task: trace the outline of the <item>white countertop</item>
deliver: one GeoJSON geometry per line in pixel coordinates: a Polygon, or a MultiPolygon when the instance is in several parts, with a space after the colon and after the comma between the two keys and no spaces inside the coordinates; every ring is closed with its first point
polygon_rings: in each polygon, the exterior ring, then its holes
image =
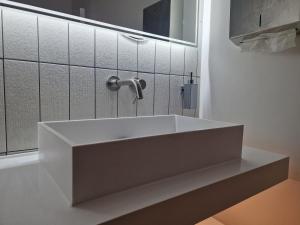
{"type": "Polygon", "coordinates": [[[273,163],[288,158],[282,155],[268,152],[246,147],[244,146],[242,160],[238,160],[227,162],[223,164],[208,168],[191,172],[125,191],[99,199],[83,203],[73,207],[69,206],[63,195],[44,169],[40,167],[37,153],[32,153],[16,156],[0,157],[0,225],[92,225],[101,224],[106,222],[159,203],[208,186],[218,182],[226,180],[259,168],[267,166],[273,163]]]}

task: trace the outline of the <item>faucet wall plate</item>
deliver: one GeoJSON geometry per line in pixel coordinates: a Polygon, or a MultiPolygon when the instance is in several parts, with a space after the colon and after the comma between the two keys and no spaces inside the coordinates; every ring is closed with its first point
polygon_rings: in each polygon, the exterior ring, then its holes
{"type": "Polygon", "coordinates": [[[120,88],[121,87],[118,83],[118,81],[121,79],[116,76],[111,76],[107,82],[106,84],[109,90],[110,89],[112,91],[118,91],[120,88]]]}

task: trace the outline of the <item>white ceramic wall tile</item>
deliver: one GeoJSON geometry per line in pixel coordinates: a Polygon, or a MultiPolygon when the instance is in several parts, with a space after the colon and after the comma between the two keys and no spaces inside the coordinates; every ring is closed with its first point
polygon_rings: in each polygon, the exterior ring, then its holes
{"type": "Polygon", "coordinates": [[[70,117],[72,120],[85,119],[90,119],[95,118],[95,77],[94,68],[79,67],[73,66],[70,69],[70,117]]]}
{"type": "Polygon", "coordinates": [[[155,69],[156,73],[169,74],[170,72],[170,42],[156,41],[156,53],[155,69]]]}
{"type": "Polygon", "coordinates": [[[113,69],[117,69],[117,62],[118,52],[117,48],[118,44],[118,33],[115,31],[104,29],[98,28],[100,29],[96,29],[96,67],[106,68],[113,69]]]}
{"type": "Polygon", "coordinates": [[[154,114],[157,115],[168,115],[169,99],[169,75],[159,74],[155,74],[155,86],[154,109],[154,114]]]}
{"type": "Polygon", "coordinates": [[[115,70],[101,69],[97,68],[96,71],[96,117],[99,118],[112,118],[117,117],[118,92],[111,91],[106,87],[106,83],[108,79],[112,76],[117,76],[117,71],[115,70]]]}
{"type": "Polygon", "coordinates": [[[69,27],[70,49],[70,64],[72,65],[89,66],[94,66],[94,36],[95,36],[93,27],[87,25],[74,23],[70,23],[69,27]]]}
{"type": "Polygon", "coordinates": [[[197,48],[187,46],[185,52],[185,75],[190,75],[191,71],[195,77],[198,75],[197,72],[198,52],[197,54],[198,50],[197,48]]]}
{"type": "MultiPolygon", "coordinates": [[[[99,28],[94,28],[90,26],[73,22],[68,27],[68,21],[58,19],[45,16],[37,16],[31,13],[5,8],[3,14],[4,53],[6,58],[25,60],[38,60],[38,31],[39,33],[39,48],[40,60],[43,62],[69,64],[69,55],[72,66],[69,72],[69,66],[41,63],[40,68],[41,117],[43,121],[77,119],[94,118],[96,109],[96,117],[101,118],[150,115],[182,114],[190,116],[199,115],[199,110],[182,110],[182,99],[180,93],[180,88],[187,77],[170,75],[169,74],[183,75],[193,71],[196,76],[197,64],[197,49],[167,42],[150,39],[144,43],[138,43],[123,36],[115,31],[99,28]],[[112,75],[125,79],[139,76],[147,81],[147,87],[144,91],[144,100],[140,100],[137,104],[132,104],[136,94],[128,87],[122,87],[118,94],[107,89],[106,82],[112,75]],[[79,66],[93,67],[94,65],[101,68],[96,69],[96,81],[94,68],[78,67],[79,66]],[[140,71],[140,73],[122,71],[116,72],[118,68],[122,70],[140,71]],[[157,74],[153,76],[155,70],[157,74]]],[[[39,119],[39,88],[38,65],[34,63],[5,60],[5,74],[7,101],[8,151],[29,149],[36,148],[36,123],[39,119]]],[[[5,126],[2,88],[1,63],[0,61],[0,153],[5,145],[5,132],[1,131],[5,126]]],[[[0,59],[2,54],[1,47],[1,25],[0,28],[0,59]]]]}
{"type": "Polygon", "coordinates": [[[184,54],[185,50],[183,45],[176,44],[172,44],[171,47],[171,74],[182,75],[184,75],[184,54]]]}
{"type": "Polygon", "coordinates": [[[3,60],[0,60],[0,154],[4,152],[6,152],[6,137],[5,120],[5,114],[4,97],[4,89],[3,72],[3,60]]]}
{"type": "Polygon", "coordinates": [[[32,149],[37,147],[37,123],[39,120],[39,88],[38,65],[37,63],[16,61],[12,60],[5,60],[5,84],[7,127],[7,141],[8,151],[15,151],[19,150],[32,149]]]}
{"type": "Polygon", "coordinates": [[[183,82],[184,76],[170,75],[170,99],[169,110],[169,114],[171,114],[182,115],[183,111],[182,101],[183,101],[181,89],[182,85],[183,87],[183,82]]]}
{"type": "Polygon", "coordinates": [[[14,59],[31,60],[38,60],[38,46],[37,23],[37,16],[32,14],[17,10],[9,9],[5,8],[3,11],[3,16],[4,52],[6,58],[14,59]]]}
{"type": "MultiPolygon", "coordinates": [[[[196,111],[196,109],[183,109],[183,114],[184,116],[195,117],[196,111]]],[[[188,76],[184,76],[184,84],[188,84],[190,80],[190,77],[188,76]]],[[[198,85],[198,81],[197,77],[194,77],[194,83],[197,83],[198,85]]],[[[198,102],[199,100],[199,95],[198,97],[198,102]]]]}
{"type": "MultiPolygon", "coordinates": [[[[136,116],[136,109],[137,111],[136,105],[136,101],[134,104],[135,96],[136,98],[136,94],[131,88],[127,86],[123,86],[119,91],[118,96],[118,116],[121,117],[131,117],[136,116]]],[[[137,77],[137,73],[135,72],[118,71],[118,75],[121,80],[129,79],[132,78],[137,77]]]]}
{"type": "Polygon", "coordinates": [[[2,9],[0,9],[0,58],[3,58],[3,39],[2,24],[2,9]]]}
{"type": "Polygon", "coordinates": [[[48,121],[69,120],[69,71],[68,66],[63,65],[47,64],[40,64],[40,88],[41,110],[41,121],[48,121]]]}
{"type": "Polygon", "coordinates": [[[68,64],[69,57],[68,54],[68,25],[67,21],[44,16],[39,16],[38,20],[39,30],[39,48],[40,60],[43,62],[57,63],[68,64]]]}
{"type": "Polygon", "coordinates": [[[139,43],[138,46],[138,71],[143,72],[147,72],[154,73],[155,55],[155,41],[150,39],[147,39],[147,41],[139,43]]]}
{"type": "Polygon", "coordinates": [[[118,38],[118,68],[121,70],[128,70],[137,71],[137,42],[126,37],[124,37],[122,33],[119,33],[118,38]]]}
{"type": "Polygon", "coordinates": [[[138,76],[140,79],[144,79],[146,81],[147,85],[145,89],[143,91],[143,95],[144,99],[138,101],[137,104],[137,115],[140,116],[152,116],[154,113],[154,74],[146,73],[139,73],[138,76]]]}

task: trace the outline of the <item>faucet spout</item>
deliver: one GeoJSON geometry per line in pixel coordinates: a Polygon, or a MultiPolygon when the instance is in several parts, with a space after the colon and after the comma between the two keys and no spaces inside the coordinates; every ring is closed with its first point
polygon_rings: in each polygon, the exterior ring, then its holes
{"type": "Polygon", "coordinates": [[[136,94],[136,99],[140,100],[144,98],[143,95],[143,91],[146,87],[146,81],[142,79],[137,78],[133,78],[124,80],[121,80],[117,77],[113,76],[109,78],[109,79],[107,82],[107,86],[110,90],[115,91],[119,90],[121,87],[122,86],[128,86],[133,89],[133,90],[136,94]]]}
{"type": "Polygon", "coordinates": [[[132,88],[136,94],[137,99],[142,100],[140,99],[144,99],[143,98],[142,88],[140,83],[138,79],[134,78],[131,79],[123,80],[121,80],[117,81],[117,83],[120,87],[123,86],[128,86],[132,88]]]}

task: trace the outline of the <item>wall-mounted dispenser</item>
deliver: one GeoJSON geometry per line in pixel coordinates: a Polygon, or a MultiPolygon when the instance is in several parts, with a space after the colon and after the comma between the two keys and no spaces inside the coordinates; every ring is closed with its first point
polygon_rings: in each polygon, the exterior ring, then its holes
{"type": "Polygon", "coordinates": [[[193,78],[193,73],[190,73],[190,79],[188,82],[188,84],[184,84],[183,88],[182,86],[183,104],[183,108],[186,109],[196,109],[196,108],[198,104],[198,84],[195,84],[193,78]]]}
{"type": "Polygon", "coordinates": [[[265,39],[272,34],[276,34],[280,33],[281,38],[282,36],[282,31],[293,30],[299,31],[300,27],[300,0],[231,0],[230,19],[230,39],[238,46],[248,40],[257,38],[258,37],[261,39],[265,39]]]}

